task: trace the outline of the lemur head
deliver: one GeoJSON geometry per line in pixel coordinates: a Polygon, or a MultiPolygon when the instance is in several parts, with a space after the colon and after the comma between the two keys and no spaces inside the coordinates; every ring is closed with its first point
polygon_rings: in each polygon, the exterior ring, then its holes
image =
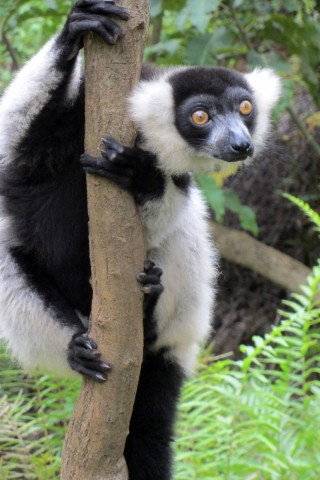
{"type": "Polygon", "coordinates": [[[154,74],[151,79],[141,81],[139,85],[134,91],[130,99],[132,116],[137,123],[143,139],[144,147],[157,155],[160,166],[170,174],[180,174],[189,171],[216,171],[229,167],[231,162],[248,163],[263,147],[269,131],[269,119],[271,111],[280,94],[280,83],[278,78],[270,69],[256,70],[248,75],[222,68],[181,67],[154,74]]]}

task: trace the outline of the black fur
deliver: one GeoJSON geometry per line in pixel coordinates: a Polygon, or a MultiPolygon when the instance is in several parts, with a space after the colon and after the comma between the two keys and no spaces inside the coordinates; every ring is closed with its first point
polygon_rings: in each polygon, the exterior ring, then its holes
{"type": "Polygon", "coordinates": [[[246,91],[251,93],[249,86],[244,77],[238,73],[225,68],[216,68],[193,67],[188,69],[180,71],[171,75],[169,80],[173,88],[174,103],[177,107],[187,98],[197,95],[207,95],[216,97],[218,99],[224,96],[226,90],[233,87],[239,87],[246,91]],[[198,81],[200,77],[202,81],[198,81]]]}
{"type": "Polygon", "coordinates": [[[154,155],[137,147],[129,148],[120,144],[111,137],[103,139],[104,146],[101,151],[102,157],[95,157],[85,154],[81,157],[81,162],[83,167],[87,172],[107,177],[118,185],[132,194],[137,204],[142,205],[149,200],[153,200],[163,196],[165,188],[165,178],[163,172],[157,167],[156,158],[154,155]]]}
{"type": "MultiPolygon", "coordinates": [[[[76,3],[62,31],[55,39],[57,54],[55,67],[62,75],[59,85],[49,91],[48,101],[32,122],[15,150],[15,158],[0,174],[0,192],[6,214],[11,217],[16,238],[16,247],[11,248],[10,255],[27,280],[29,287],[38,295],[60,323],[73,328],[75,332],[69,344],[67,356],[71,368],[100,382],[105,380],[111,365],[100,357],[98,347],[94,341],[86,336],[87,329],[76,312],[88,317],[91,308],[92,292],[90,284],[90,273],[85,174],[79,160],[84,151],[84,86],[82,81],[77,98],[70,102],[65,101],[77,53],[82,43],[82,34],[89,29],[98,32],[108,43],[114,43],[121,34],[121,29],[106,14],[117,15],[124,19],[129,17],[124,10],[111,4],[97,0],[82,0],[76,3]]],[[[176,402],[183,376],[176,364],[165,362],[163,351],[154,356],[146,350],[125,454],[129,466],[130,480],[154,479],[169,480],[171,459],[170,446],[176,402]]],[[[137,203],[142,204],[149,199],[161,198],[165,188],[164,176],[157,166],[155,157],[137,146],[132,149],[124,148],[111,140],[108,145],[104,145],[103,157],[99,159],[102,170],[99,174],[115,175],[115,163],[112,170],[109,155],[117,150],[122,164],[120,175],[113,180],[132,193],[137,203]]],[[[145,293],[144,310],[144,322],[146,345],[150,345],[156,338],[156,323],[154,317],[154,308],[163,288],[160,279],[162,272],[154,265],[147,265],[139,280],[145,293]]],[[[88,167],[96,169],[98,158],[92,166],[88,167]]]]}
{"type": "Polygon", "coordinates": [[[144,271],[137,276],[137,279],[140,283],[145,294],[144,298],[143,309],[144,339],[145,347],[150,348],[148,347],[157,340],[157,333],[156,329],[157,323],[154,312],[157,303],[160,296],[163,291],[163,286],[161,283],[162,270],[159,268],[151,261],[146,261],[144,267],[144,271]]]}
{"type": "Polygon", "coordinates": [[[64,70],[66,60],[70,60],[76,56],[83,43],[82,35],[86,32],[91,31],[96,33],[108,44],[115,44],[123,34],[121,27],[112,20],[112,15],[126,21],[129,19],[129,13],[125,8],[114,5],[114,2],[104,2],[100,0],[78,0],[73,7],[61,32],[57,39],[58,46],[60,55],[59,60],[59,66],[64,70]]]}
{"type": "Polygon", "coordinates": [[[171,444],[173,437],[173,430],[176,414],[176,406],[183,379],[183,373],[177,364],[165,359],[165,350],[154,354],[148,354],[144,359],[142,366],[138,388],[125,449],[125,456],[130,474],[128,480],[170,480],[172,459],[171,444]]]}
{"type": "Polygon", "coordinates": [[[255,127],[256,112],[252,92],[243,76],[236,72],[221,68],[191,68],[172,75],[169,80],[172,85],[175,109],[175,124],[179,132],[187,142],[198,150],[209,151],[212,156],[229,161],[239,161],[253,155],[253,148],[250,137],[241,127],[242,122],[252,134],[255,127]],[[204,110],[209,116],[209,121],[203,125],[196,125],[192,120],[192,114],[198,110],[204,110]],[[240,115],[239,106],[243,100],[249,100],[253,105],[253,112],[247,116],[240,115]],[[214,141],[210,136],[215,132],[214,141]]]}
{"type": "Polygon", "coordinates": [[[192,178],[191,174],[185,174],[183,175],[174,175],[173,174],[172,179],[177,188],[183,193],[187,195],[189,188],[192,183],[192,178]]]}
{"type": "MultiPolygon", "coordinates": [[[[17,148],[16,160],[0,176],[0,193],[4,199],[4,205],[9,215],[14,219],[15,231],[19,248],[12,253],[20,267],[29,277],[34,288],[50,303],[52,296],[50,290],[55,289],[62,299],[53,303],[59,313],[61,303],[67,302],[71,308],[80,310],[84,316],[90,313],[92,292],[89,281],[90,271],[88,240],[88,219],[86,205],[86,189],[85,176],[79,163],[79,157],[83,150],[84,124],[83,88],[75,105],[69,107],[62,103],[63,94],[69,74],[66,74],[66,81],[52,94],[52,98],[30,125],[29,129],[17,148]]],[[[57,318],[63,318],[66,309],[63,310],[57,318]]]]}
{"type": "MultiPolygon", "coordinates": [[[[60,84],[48,91],[48,102],[33,120],[24,136],[15,148],[15,156],[0,174],[0,190],[6,215],[12,219],[16,244],[9,252],[31,289],[36,292],[61,324],[72,326],[74,333],[66,353],[71,368],[98,381],[104,381],[111,366],[100,355],[97,344],[85,335],[87,330],[79,316],[89,316],[92,298],[89,257],[85,175],[82,166],[88,172],[106,176],[131,193],[140,206],[150,200],[161,199],[165,191],[167,179],[159,167],[156,156],[142,149],[139,137],[134,148],[128,148],[109,138],[105,139],[101,158],[84,155],[84,83],[80,85],[77,98],[67,100],[68,88],[78,52],[82,44],[82,34],[88,30],[93,30],[109,43],[114,43],[123,33],[113,18],[128,19],[128,13],[122,8],[100,0],[79,0],[74,6],[61,33],[55,39],[56,57],[52,69],[61,74],[60,84]]],[[[169,480],[171,476],[171,446],[177,401],[183,379],[182,367],[163,349],[154,354],[152,347],[157,338],[155,307],[162,292],[161,271],[156,265],[148,263],[138,278],[145,295],[144,304],[144,329],[145,339],[144,358],[125,451],[130,480],[169,480]]],[[[244,79],[226,70],[189,69],[170,76],[176,109],[176,125],[180,133],[194,146],[205,144],[208,134],[205,128],[196,129],[182,118],[189,117],[190,108],[203,102],[218,114],[223,114],[225,108],[232,110],[242,96],[251,99],[252,95],[244,79]],[[232,92],[225,96],[227,88],[232,92]]],[[[192,181],[189,174],[170,177],[182,195],[187,195],[192,181]]],[[[156,77],[160,74],[155,68],[145,66],[140,77],[146,81],[156,77]]],[[[244,120],[250,130],[254,125],[254,115],[244,120]]]]}
{"type": "Polygon", "coordinates": [[[100,360],[101,355],[97,348],[96,342],[92,339],[80,332],[79,332],[73,336],[68,348],[68,360],[71,367],[76,371],[82,374],[90,377],[99,382],[103,382],[106,380],[107,374],[112,367],[110,363],[100,360]]]}

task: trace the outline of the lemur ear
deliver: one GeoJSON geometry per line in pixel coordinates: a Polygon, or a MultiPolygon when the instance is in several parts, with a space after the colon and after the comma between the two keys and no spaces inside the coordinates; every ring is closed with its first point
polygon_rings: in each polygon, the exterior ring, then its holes
{"type": "Polygon", "coordinates": [[[253,91],[255,99],[259,109],[259,113],[268,112],[273,108],[279,98],[281,91],[281,83],[279,78],[272,69],[264,68],[262,69],[256,69],[252,72],[244,75],[253,91]]]}
{"type": "Polygon", "coordinates": [[[244,75],[253,92],[255,102],[257,109],[257,123],[252,137],[254,142],[255,150],[255,154],[259,153],[265,145],[270,129],[270,124],[271,110],[275,105],[280,96],[281,90],[281,83],[279,77],[275,74],[273,70],[265,68],[266,69],[256,69],[252,72],[244,75]]]}

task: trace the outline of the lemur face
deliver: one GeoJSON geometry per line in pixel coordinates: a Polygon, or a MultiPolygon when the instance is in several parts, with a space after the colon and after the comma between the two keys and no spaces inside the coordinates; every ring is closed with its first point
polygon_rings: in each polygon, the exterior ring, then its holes
{"type": "Polygon", "coordinates": [[[167,71],[146,81],[142,81],[131,97],[132,116],[138,125],[144,141],[145,148],[158,156],[160,166],[169,173],[179,174],[185,172],[216,171],[230,167],[230,162],[245,164],[263,148],[268,134],[271,109],[275,103],[280,93],[280,83],[278,78],[270,69],[257,70],[249,74],[243,74],[223,68],[179,67],[167,71]]]}
{"type": "Polygon", "coordinates": [[[209,70],[199,71],[200,82],[196,86],[197,68],[192,72],[188,71],[179,73],[179,81],[175,77],[171,79],[175,101],[175,125],[182,137],[196,150],[211,157],[231,162],[244,160],[248,157],[253,156],[254,148],[251,136],[254,130],[257,111],[251,90],[241,76],[233,73],[232,78],[226,81],[226,71],[222,79],[220,70],[213,70],[208,78],[204,78],[211,72],[209,70]],[[188,81],[191,73],[193,74],[194,85],[188,81]]]}

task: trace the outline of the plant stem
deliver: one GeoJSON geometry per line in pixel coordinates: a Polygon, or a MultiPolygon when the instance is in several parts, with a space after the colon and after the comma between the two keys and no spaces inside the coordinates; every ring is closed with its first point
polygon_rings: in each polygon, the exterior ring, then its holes
{"type": "Polygon", "coordinates": [[[287,110],[292,119],[298,128],[303,134],[310,145],[316,154],[320,155],[320,146],[313,137],[303,124],[294,110],[291,106],[287,106],[287,110]]]}
{"type": "Polygon", "coordinates": [[[14,71],[18,70],[19,66],[18,58],[5,32],[3,30],[2,37],[2,41],[5,46],[11,58],[12,62],[11,70],[14,71]]]}
{"type": "Polygon", "coordinates": [[[237,28],[241,39],[248,49],[253,51],[255,50],[248,35],[242,27],[241,23],[238,18],[237,15],[236,11],[233,6],[232,4],[232,0],[228,0],[227,5],[228,8],[231,14],[235,24],[237,28]]]}

